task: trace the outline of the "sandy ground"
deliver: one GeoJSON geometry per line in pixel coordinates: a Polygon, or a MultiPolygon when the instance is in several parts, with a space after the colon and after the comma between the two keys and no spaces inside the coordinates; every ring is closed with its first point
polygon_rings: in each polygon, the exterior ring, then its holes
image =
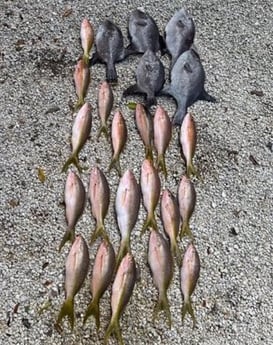
{"type": "MultiPolygon", "coordinates": [[[[219,100],[217,104],[197,103],[191,108],[196,120],[198,131],[198,141],[195,161],[204,181],[194,180],[197,193],[197,204],[191,223],[201,261],[201,274],[193,299],[198,326],[193,331],[190,317],[181,323],[181,298],[178,267],[168,293],[173,321],[172,328],[168,329],[163,312],[153,323],[152,314],[157,295],[147,265],[147,251],[148,233],[141,238],[140,231],[146,214],[142,205],[137,225],[132,234],[132,251],[140,269],[140,280],[137,284],[130,302],[121,320],[121,325],[125,344],[272,344],[273,334],[272,206],[273,200],[273,150],[272,43],[273,1],[249,0],[166,2],[153,1],[115,1],[115,8],[110,1],[2,1],[0,5],[0,37],[1,149],[0,220],[1,224],[0,255],[0,344],[102,344],[105,329],[110,317],[110,288],[101,300],[102,323],[100,333],[96,332],[93,320],[82,326],[82,317],[90,298],[88,278],[75,300],[76,326],[72,333],[66,320],[63,334],[58,334],[53,326],[64,297],[64,264],[69,248],[67,244],[60,254],[57,249],[65,228],[63,192],[66,175],[61,173],[61,168],[70,151],[70,138],[73,115],[68,105],[76,101],[72,75],[75,63],[82,52],[79,41],[80,24],[83,17],[88,17],[96,29],[104,18],[110,18],[120,26],[127,44],[126,29],[128,14],[139,5],[156,19],[161,32],[174,11],[184,6],[190,11],[196,24],[196,42],[207,76],[206,89],[219,100]],[[38,178],[38,168],[42,168],[47,176],[43,184],[38,178]]],[[[111,154],[110,144],[103,138],[97,143],[95,136],[99,123],[97,112],[97,86],[105,76],[105,66],[97,65],[90,71],[92,79],[87,98],[93,106],[93,122],[91,136],[80,155],[81,162],[90,168],[81,175],[87,190],[90,169],[97,163],[105,171],[111,190],[111,204],[105,224],[116,251],[119,244],[119,235],[114,215],[115,194],[119,179],[115,171],[107,172],[111,154]]],[[[114,108],[120,107],[126,119],[129,135],[126,148],[121,158],[122,169],[131,168],[138,179],[145,150],[135,127],[134,116],[121,98],[122,91],[132,83],[139,57],[132,56],[117,66],[119,82],[114,88],[115,102],[114,108]]],[[[168,187],[175,193],[184,168],[175,129],[171,144],[166,156],[169,175],[166,182],[161,174],[162,188],[168,187]]],[[[88,204],[75,230],[88,239],[95,224],[88,204]]],[[[161,98],[159,102],[173,115],[176,106],[171,99],[161,98]]],[[[90,250],[92,268],[98,242],[90,250]]],[[[167,70],[170,61],[165,55],[162,60],[167,70]]],[[[184,250],[187,240],[180,242],[180,248],[184,250]]],[[[117,344],[113,336],[109,343],[117,344]]],[[[162,229],[157,208],[157,219],[162,229]]]]}

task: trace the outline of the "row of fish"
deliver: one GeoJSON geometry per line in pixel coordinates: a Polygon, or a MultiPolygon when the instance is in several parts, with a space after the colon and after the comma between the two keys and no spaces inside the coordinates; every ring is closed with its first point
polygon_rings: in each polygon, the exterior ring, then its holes
{"type": "MultiPolygon", "coordinates": [[[[147,217],[142,228],[142,233],[149,229],[148,261],[155,285],[159,294],[158,301],[154,311],[154,319],[160,310],[165,310],[169,326],[171,326],[171,316],[167,295],[167,291],[173,276],[174,257],[180,267],[180,276],[183,301],[182,321],[188,311],[195,325],[195,319],[190,297],[194,290],[199,276],[200,266],[199,256],[193,243],[188,245],[182,258],[176,238],[187,235],[192,238],[189,222],[195,206],[196,196],[194,186],[189,177],[198,174],[192,163],[196,142],[196,130],[193,116],[187,113],[187,109],[195,100],[207,97],[211,102],[215,100],[204,91],[205,74],[198,55],[194,49],[189,49],[194,40],[189,44],[189,39],[185,39],[185,45],[180,46],[173,42],[174,35],[170,32],[174,25],[170,22],[176,18],[177,26],[183,28],[184,24],[178,19],[181,14],[175,14],[166,27],[165,41],[159,34],[156,40],[152,29],[147,30],[147,25],[156,26],[153,18],[136,9],[129,19],[129,31],[130,45],[124,50],[121,31],[111,21],[105,21],[98,30],[95,40],[96,50],[90,62],[92,65],[99,61],[107,64],[107,81],[114,82],[117,78],[114,64],[131,54],[144,53],[136,73],[137,83],[124,91],[124,96],[136,93],[145,93],[145,104],[135,103],[135,118],[137,127],[145,147],[145,158],[141,167],[140,187],[130,169],[122,174],[119,158],[127,140],[127,127],[121,111],[117,109],[112,120],[111,131],[113,154],[109,169],[115,167],[121,177],[116,194],[115,211],[121,238],[119,250],[116,257],[105,228],[104,221],[108,212],[110,200],[110,189],[105,175],[99,167],[93,168],[90,174],[89,185],[89,198],[93,217],[96,221],[96,228],[91,237],[91,244],[99,237],[103,237],[94,262],[91,283],[92,298],[84,317],[84,324],[91,314],[95,317],[97,329],[100,327],[99,301],[113,279],[111,301],[112,316],[105,334],[105,344],[113,332],[116,336],[119,344],[123,344],[119,322],[121,315],[131,296],[137,277],[136,265],[131,250],[130,241],[131,233],[136,224],[142,195],[143,205],[147,212],[147,217]],[[158,106],[153,117],[147,108],[156,103],[155,96],[159,94],[173,94],[178,90],[183,96],[181,85],[190,90],[190,95],[184,105],[176,98],[178,108],[173,123],[181,125],[180,134],[180,141],[186,165],[186,174],[181,177],[176,198],[168,189],[164,190],[160,199],[161,185],[159,174],[160,169],[167,177],[167,170],[164,156],[171,139],[172,129],[171,122],[168,115],[162,106],[158,106]],[[165,51],[164,43],[172,59],[171,83],[163,88],[165,80],[164,67],[155,53],[159,50],[165,51]],[[176,74],[183,75],[185,70],[197,78],[196,85],[186,84],[187,75],[182,82],[176,74]],[[161,219],[166,237],[159,232],[155,212],[160,200],[161,219]],[[189,55],[184,56],[183,68],[176,65],[185,52],[189,55]],[[157,161],[153,164],[153,144],[157,152],[157,161]],[[148,79],[141,79],[146,72],[148,79]],[[150,39],[148,33],[152,33],[150,39]]],[[[80,289],[87,275],[90,260],[88,247],[82,235],[75,235],[75,227],[84,210],[87,197],[83,183],[78,175],[70,169],[65,186],[65,209],[67,228],[59,247],[59,251],[67,241],[71,241],[72,245],[66,261],[65,290],[65,299],[57,319],[56,325],[58,329],[64,316],[68,315],[72,329],[74,324],[74,298],[80,289]]],[[[81,28],[81,38],[83,53],[75,68],[74,79],[78,100],[75,108],[79,109],[72,128],[72,152],[62,169],[66,172],[70,164],[74,164],[81,173],[84,169],[79,163],[78,155],[90,135],[92,123],[92,107],[85,99],[90,81],[89,58],[95,35],[92,26],[88,20],[84,18],[81,28]]],[[[105,81],[100,84],[98,96],[98,106],[101,122],[98,137],[103,133],[108,137],[107,121],[110,115],[114,101],[111,85],[105,81]]],[[[183,10],[184,15],[189,15],[183,10]]]]}
{"type": "MultiPolygon", "coordinates": [[[[183,118],[186,114],[189,107],[198,100],[204,100],[210,102],[216,102],[215,98],[207,93],[204,87],[205,81],[205,72],[196,48],[193,44],[195,33],[195,26],[192,18],[184,8],[175,13],[166,26],[165,31],[165,40],[159,33],[158,27],[152,17],[145,13],[139,10],[134,10],[129,18],[128,25],[128,34],[130,42],[129,46],[125,48],[121,31],[114,23],[109,20],[105,20],[99,27],[95,39],[95,51],[89,63],[93,65],[99,62],[106,64],[106,80],[112,83],[117,81],[117,75],[115,63],[121,61],[129,55],[134,54],[143,54],[138,64],[136,71],[136,83],[127,88],[123,93],[123,97],[135,94],[142,94],[146,97],[144,103],[147,108],[156,103],[156,96],[170,96],[177,102],[177,109],[173,119],[173,125],[181,125],[183,118]],[[170,82],[164,86],[165,80],[165,70],[163,65],[156,53],[159,49],[162,52],[166,52],[171,56],[170,77],[170,82]]],[[[84,19],[81,30],[81,37],[88,37],[87,33],[89,33],[89,44],[85,43],[88,39],[82,40],[82,44],[84,51],[84,56],[87,57],[94,41],[94,32],[89,26],[86,30],[86,21],[84,19]]]]}

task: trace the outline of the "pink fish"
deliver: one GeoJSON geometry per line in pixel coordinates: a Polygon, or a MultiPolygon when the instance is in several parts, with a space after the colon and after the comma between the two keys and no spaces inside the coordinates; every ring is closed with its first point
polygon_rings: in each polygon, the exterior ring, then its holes
{"type": "Polygon", "coordinates": [[[84,100],[86,96],[90,81],[90,72],[88,66],[83,59],[80,59],[77,63],[76,67],[75,68],[73,76],[74,76],[74,82],[76,90],[76,93],[78,97],[78,100],[76,104],[75,109],[79,108],[80,107],[84,104],[84,100]]]}
{"type": "Polygon", "coordinates": [[[84,62],[88,65],[89,63],[89,57],[90,51],[92,47],[94,40],[94,32],[93,28],[91,24],[87,18],[85,18],[82,20],[80,33],[81,40],[81,44],[84,52],[83,57],[84,62]]]}

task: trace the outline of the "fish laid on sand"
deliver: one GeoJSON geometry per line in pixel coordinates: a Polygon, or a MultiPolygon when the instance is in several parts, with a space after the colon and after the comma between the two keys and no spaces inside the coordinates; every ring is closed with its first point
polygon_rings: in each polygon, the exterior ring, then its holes
{"type": "Polygon", "coordinates": [[[101,123],[99,129],[97,136],[98,139],[103,132],[107,139],[108,137],[108,130],[107,121],[111,113],[112,108],[113,106],[114,98],[112,88],[110,84],[106,81],[104,81],[100,83],[98,93],[98,111],[101,123]]]}
{"type": "Polygon", "coordinates": [[[183,301],[182,314],[182,323],[184,319],[187,312],[191,315],[193,322],[193,328],[197,322],[196,321],[191,301],[191,296],[194,291],[199,277],[200,271],[200,259],[197,251],[194,245],[190,243],[187,248],[184,255],[182,264],[180,272],[181,285],[181,289],[183,301]]]}
{"type": "Polygon", "coordinates": [[[193,236],[191,230],[189,226],[189,222],[195,208],[196,202],[196,193],[194,185],[191,180],[187,176],[183,175],[180,181],[178,189],[178,200],[180,215],[182,220],[182,224],[180,233],[180,237],[187,236],[193,238],[193,236]]]}
{"type": "Polygon", "coordinates": [[[115,265],[115,253],[113,247],[111,243],[103,240],[100,245],[95,258],[92,275],[90,287],[91,289],[92,299],[86,311],[83,322],[85,323],[89,317],[89,316],[93,315],[96,321],[97,331],[100,327],[100,312],[99,303],[102,296],[110,284],[113,277],[115,265]]]}
{"type": "Polygon", "coordinates": [[[169,327],[171,327],[171,316],[169,304],[167,296],[167,289],[168,289],[173,276],[173,262],[172,257],[169,246],[167,242],[161,234],[157,230],[152,229],[150,233],[149,245],[148,254],[148,261],[153,277],[153,281],[159,292],[159,297],[154,312],[154,320],[160,310],[164,310],[166,314],[168,322],[169,327]]]}
{"type": "Polygon", "coordinates": [[[176,257],[178,264],[180,264],[180,259],[181,255],[180,250],[177,243],[177,237],[179,233],[180,220],[180,216],[179,207],[176,199],[169,189],[165,189],[162,194],[160,206],[161,206],[161,217],[163,225],[164,230],[170,241],[170,246],[173,257],[176,257]]]}
{"type": "Polygon", "coordinates": [[[197,133],[195,121],[193,116],[189,113],[187,113],[184,118],[180,129],[180,141],[183,157],[185,161],[186,167],[186,174],[189,178],[192,175],[199,177],[199,174],[196,169],[193,163],[193,158],[195,153],[197,140],[197,133]]]}
{"type": "Polygon", "coordinates": [[[146,159],[143,162],[141,169],[141,174],[140,179],[141,189],[143,201],[144,206],[147,212],[147,217],[142,229],[142,235],[146,229],[150,227],[157,230],[157,225],[155,215],[155,209],[158,203],[160,195],[161,184],[158,172],[155,168],[150,160],[146,159]]]}
{"type": "Polygon", "coordinates": [[[167,170],[165,162],[165,153],[168,147],[171,140],[172,134],[172,127],[171,122],[167,113],[162,106],[157,106],[154,117],[153,122],[154,142],[154,146],[157,152],[157,156],[156,167],[160,170],[162,170],[166,179],[167,176],[167,170]]]}
{"type": "Polygon", "coordinates": [[[106,80],[111,83],[116,83],[118,79],[116,70],[115,63],[121,61],[128,55],[124,45],[122,33],[119,27],[109,20],[105,20],[99,27],[96,35],[95,40],[96,51],[93,55],[91,59],[91,66],[99,62],[106,64],[106,80]]]}
{"type": "Polygon", "coordinates": [[[128,21],[128,35],[130,42],[129,46],[127,48],[129,54],[138,54],[145,53],[149,49],[155,52],[163,49],[164,45],[164,41],[160,34],[156,23],[152,17],[149,14],[145,13],[138,9],[135,9],[131,14],[128,21]]]}
{"type": "Polygon", "coordinates": [[[131,253],[127,253],[122,260],[118,268],[112,287],[111,304],[112,314],[110,322],[105,334],[104,340],[104,344],[107,344],[110,336],[114,333],[118,341],[119,345],[123,345],[124,343],[122,337],[120,326],[120,318],[123,312],[131,297],[136,280],[137,277],[135,261],[131,253]]]}
{"type": "Polygon", "coordinates": [[[84,99],[85,99],[90,82],[90,73],[88,65],[86,63],[82,57],[77,63],[75,67],[74,74],[73,73],[75,87],[76,89],[76,93],[78,97],[78,100],[75,106],[76,110],[81,107],[84,103],[84,99]]]}
{"type": "Polygon", "coordinates": [[[80,34],[81,41],[81,45],[84,53],[83,54],[83,59],[84,61],[88,66],[89,62],[89,56],[91,49],[93,45],[94,39],[94,32],[93,28],[91,24],[87,18],[82,19],[80,34]]]}
{"type": "Polygon", "coordinates": [[[87,245],[84,239],[81,235],[77,235],[74,241],[66,260],[65,269],[65,300],[62,306],[60,311],[55,325],[57,329],[61,329],[60,323],[65,316],[68,316],[72,330],[74,326],[75,317],[74,312],[74,297],[79,291],[87,275],[89,264],[89,253],[87,245]]]}
{"type": "Polygon", "coordinates": [[[120,110],[117,110],[115,113],[112,121],[111,134],[113,153],[111,161],[109,167],[109,172],[114,166],[117,171],[120,177],[121,176],[120,157],[121,152],[124,148],[127,138],[127,129],[125,120],[120,110]]]}
{"type": "Polygon", "coordinates": [[[192,18],[186,10],[182,8],[174,14],[167,24],[165,28],[165,37],[166,47],[168,52],[171,56],[172,60],[171,63],[171,68],[173,67],[176,61],[181,54],[189,49],[193,43],[195,34],[195,26],[192,18]]]}
{"type": "Polygon", "coordinates": [[[98,167],[94,167],[90,173],[89,186],[89,199],[90,201],[92,214],[96,221],[96,227],[94,232],[91,237],[91,244],[101,235],[106,241],[110,241],[109,240],[107,233],[105,229],[104,220],[107,214],[109,206],[110,200],[110,189],[106,178],[102,170],[98,167]]]}
{"type": "Polygon", "coordinates": [[[199,57],[195,50],[191,48],[180,55],[173,67],[171,73],[171,82],[163,87],[160,93],[162,95],[168,95],[174,98],[177,104],[177,109],[173,119],[173,125],[181,125],[183,119],[187,112],[188,107],[189,107],[198,100],[204,100],[210,102],[216,102],[215,98],[207,93],[204,88],[205,78],[205,72],[199,57]]]}
{"type": "Polygon", "coordinates": [[[121,241],[119,251],[117,257],[117,264],[118,266],[121,260],[127,252],[130,252],[130,238],[131,232],[135,225],[137,220],[140,204],[140,188],[136,180],[134,175],[131,170],[127,170],[124,174],[120,180],[116,195],[115,206],[117,221],[120,233],[121,233],[121,241]]]}
{"type": "Polygon", "coordinates": [[[89,103],[85,103],[80,109],[75,118],[72,128],[72,135],[71,139],[72,149],[72,154],[65,163],[62,169],[62,172],[66,172],[70,164],[74,164],[81,173],[82,170],[81,165],[80,167],[79,162],[78,156],[80,151],[86,142],[90,134],[92,122],[92,118],[91,114],[93,109],[89,103]]]}
{"type": "Polygon", "coordinates": [[[86,198],[86,194],[84,186],[81,180],[77,174],[73,171],[69,171],[66,181],[64,193],[65,211],[66,218],[67,224],[67,228],[59,247],[59,252],[67,241],[73,242],[75,237],[75,226],[82,214],[85,206],[86,198]]]}
{"type": "Polygon", "coordinates": [[[153,161],[152,143],[153,141],[153,122],[152,118],[150,114],[141,103],[137,103],[136,105],[135,114],[135,119],[137,128],[141,138],[145,146],[145,158],[150,160],[153,161]]]}
{"type": "Polygon", "coordinates": [[[145,94],[145,105],[148,109],[152,105],[156,104],[156,99],[155,97],[163,87],[165,81],[165,77],[164,66],[160,60],[152,50],[148,49],[143,55],[140,60],[137,67],[136,74],[136,83],[128,88],[123,92],[123,97],[127,97],[128,95],[139,94],[145,94]]]}

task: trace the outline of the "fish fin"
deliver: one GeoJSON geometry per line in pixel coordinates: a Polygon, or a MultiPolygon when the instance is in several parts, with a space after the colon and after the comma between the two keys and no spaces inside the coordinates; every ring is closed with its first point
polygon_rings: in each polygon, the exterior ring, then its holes
{"type": "Polygon", "coordinates": [[[90,66],[92,66],[96,64],[97,63],[103,63],[103,62],[100,57],[97,51],[93,53],[92,57],[89,62],[90,66]]]}
{"type": "Polygon", "coordinates": [[[132,85],[125,90],[122,95],[122,97],[127,97],[129,95],[137,94],[142,93],[139,89],[137,84],[133,84],[135,85],[132,85]]]}
{"type": "Polygon", "coordinates": [[[129,252],[130,252],[130,239],[131,238],[127,237],[126,238],[122,240],[120,246],[116,260],[116,266],[115,271],[117,271],[117,267],[118,269],[120,263],[125,255],[129,252]]]}
{"type": "Polygon", "coordinates": [[[56,324],[57,327],[60,327],[60,323],[65,316],[68,316],[71,327],[72,331],[73,330],[75,317],[74,314],[74,300],[73,298],[69,298],[65,300],[62,306],[57,319],[56,324]]]}
{"type": "Polygon", "coordinates": [[[201,93],[198,98],[199,100],[203,100],[209,102],[215,103],[217,102],[216,98],[207,93],[208,92],[203,89],[203,91],[201,93]]]}
{"type": "Polygon", "coordinates": [[[145,146],[145,158],[151,161],[152,163],[153,161],[153,152],[152,147],[150,144],[149,146],[145,146]]]}
{"type": "Polygon", "coordinates": [[[147,95],[147,97],[145,101],[145,104],[144,104],[146,108],[150,108],[152,105],[156,105],[157,103],[157,101],[154,95],[147,95]]]}
{"type": "Polygon", "coordinates": [[[62,248],[68,240],[69,241],[70,241],[72,244],[75,238],[75,233],[74,228],[68,228],[65,233],[63,237],[59,246],[59,252],[60,252],[62,248]]]}
{"type": "Polygon", "coordinates": [[[121,172],[121,168],[120,164],[119,155],[115,155],[117,156],[113,156],[112,160],[111,160],[108,170],[109,173],[111,170],[111,169],[115,168],[118,173],[119,177],[123,176],[122,175],[121,172]]]}
{"type": "Polygon", "coordinates": [[[162,35],[159,35],[159,44],[160,48],[161,56],[165,55],[166,51],[166,43],[162,35]]]}
{"type": "Polygon", "coordinates": [[[172,121],[173,126],[181,126],[184,118],[187,113],[187,107],[185,106],[181,106],[179,107],[178,107],[172,121]]]}
{"type": "Polygon", "coordinates": [[[125,49],[125,55],[126,57],[130,55],[136,54],[140,54],[139,53],[136,48],[135,48],[133,43],[131,42],[125,49]]]}
{"type": "Polygon", "coordinates": [[[171,315],[170,308],[168,300],[166,291],[163,293],[161,293],[160,292],[158,301],[154,309],[153,316],[153,322],[154,322],[158,314],[161,310],[164,310],[165,313],[167,318],[169,328],[171,328],[171,315]]]}
{"type": "Polygon", "coordinates": [[[83,324],[85,324],[88,318],[92,315],[94,316],[96,324],[97,330],[99,330],[100,326],[100,314],[99,303],[99,299],[97,298],[92,300],[87,309],[84,317],[83,324]]]}
{"type": "Polygon", "coordinates": [[[119,345],[124,345],[124,343],[122,337],[119,321],[119,318],[117,317],[113,318],[112,318],[108,327],[105,333],[104,340],[104,345],[106,345],[107,344],[110,337],[113,333],[115,334],[119,345]]]}
{"type": "Polygon", "coordinates": [[[193,72],[191,67],[189,63],[186,62],[184,65],[184,70],[185,68],[186,72],[191,73],[193,72]]]}
{"type": "Polygon", "coordinates": [[[105,227],[103,223],[99,223],[101,224],[97,224],[96,228],[91,237],[90,244],[94,243],[99,236],[102,236],[103,240],[104,239],[108,242],[109,242],[109,238],[106,232],[105,227]]]}
{"type": "Polygon", "coordinates": [[[157,230],[158,229],[155,217],[154,212],[150,212],[147,216],[147,217],[142,229],[141,234],[142,235],[144,234],[145,230],[149,228],[150,227],[155,230],[157,230]]]}
{"type": "Polygon", "coordinates": [[[107,82],[112,83],[117,83],[118,79],[116,69],[114,64],[108,64],[106,68],[106,78],[107,82]]]}
{"type": "Polygon", "coordinates": [[[188,236],[193,239],[193,235],[189,226],[189,225],[188,221],[183,221],[180,234],[180,238],[181,240],[184,236],[188,236]]]}
{"type": "Polygon", "coordinates": [[[193,321],[193,329],[196,325],[196,319],[194,314],[194,310],[193,310],[191,301],[189,300],[188,302],[184,302],[182,309],[182,324],[187,313],[189,313],[193,321]]]}
{"type": "Polygon", "coordinates": [[[164,154],[159,154],[157,158],[157,161],[156,164],[159,171],[160,169],[163,173],[166,180],[167,177],[167,170],[165,161],[165,157],[164,154]]]}
{"type": "Polygon", "coordinates": [[[79,171],[80,172],[82,172],[82,168],[79,164],[79,162],[78,155],[76,154],[72,154],[67,160],[63,166],[62,171],[62,172],[66,172],[68,169],[69,165],[73,164],[79,171]]]}
{"type": "Polygon", "coordinates": [[[82,96],[80,96],[75,104],[74,108],[74,112],[78,111],[83,105],[84,103],[84,97],[82,96]]]}

